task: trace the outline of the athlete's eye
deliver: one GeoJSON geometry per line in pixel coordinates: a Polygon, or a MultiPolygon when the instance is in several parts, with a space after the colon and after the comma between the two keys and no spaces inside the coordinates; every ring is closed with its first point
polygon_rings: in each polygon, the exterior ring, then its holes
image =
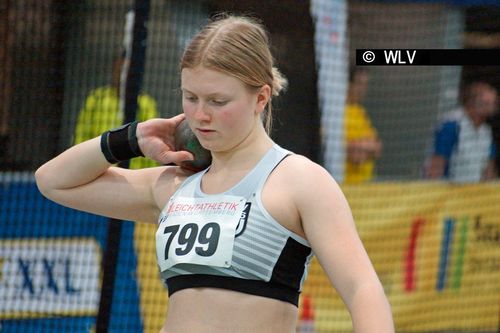
{"type": "Polygon", "coordinates": [[[198,99],[194,96],[186,96],[185,94],[184,99],[190,102],[196,102],[197,100],[198,99]]]}
{"type": "Polygon", "coordinates": [[[210,102],[216,106],[223,106],[227,104],[229,102],[225,100],[213,100],[210,102]]]}

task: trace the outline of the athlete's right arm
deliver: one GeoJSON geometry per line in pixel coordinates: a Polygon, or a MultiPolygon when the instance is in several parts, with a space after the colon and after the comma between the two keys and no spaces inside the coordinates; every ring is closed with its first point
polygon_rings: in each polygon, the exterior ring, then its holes
{"type": "MultiPolygon", "coordinates": [[[[112,166],[106,159],[100,149],[100,136],[72,147],[43,165],[35,173],[37,185],[44,196],[64,206],[100,215],[121,219],[148,222],[156,222],[162,206],[175,189],[176,185],[175,180],[183,177],[178,167],[160,167],[135,170],[130,170],[112,166]],[[160,185],[163,191],[157,190],[160,185]]],[[[164,163],[173,162],[188,158],[191,154],[184,152],[172,152],[167,146],[163,147],[158,143],[160,137],[171,136],[177,125],[183,118],[178,116],[170,119],[158,119],[139,124],[137,133],[139,138],[139,144],[145,155],[164,163]],[[156,156],[151,156],[153,150],[165,156],[160,158],[156,156]]]]}

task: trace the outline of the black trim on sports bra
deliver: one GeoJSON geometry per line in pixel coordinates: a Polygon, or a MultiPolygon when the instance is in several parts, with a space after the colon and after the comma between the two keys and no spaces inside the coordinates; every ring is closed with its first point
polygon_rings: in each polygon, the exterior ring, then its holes
{"type": "Polygon", "coordinates": [[[225,289],[279,300],[298,306],[299,292],[291,288],[286,287],[281,284],[271,282],[267,282],[259,280],[251,280],[232,277],[200,274],[191,274],[189,275],[181,275],[168,278],[166,282],[168,288],[169,296],[180,290],[191,288],[201,288],[205,287],[225,289]]]}
{"type": "Polygon", "coordinates": [[[283,249],[279,258],[274,267],[270,282],[291,287],[299,291],[301,284],[301,280],[306,269],[305,266],[308,257],[312,252],[311,248],[304,245],[292,238],[288,238],[287,242],[283,249]]]}

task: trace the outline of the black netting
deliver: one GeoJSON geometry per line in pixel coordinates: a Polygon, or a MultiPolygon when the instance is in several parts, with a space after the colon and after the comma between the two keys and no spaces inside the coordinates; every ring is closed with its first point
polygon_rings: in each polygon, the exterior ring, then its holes
{"type": "MultiPolygon", "coordinates": [[[[305,1],[153,0],[149,2],[144,57],[124,44],[128,37],[126,26],[132,10],[148,2],[137,0],[1,0],[0,5],[0,332],[158,332],[164,321],[168,303],[167,292],[158,276],[154,243],[155,225],[110,220],[57,205],[42,197],[34,182],[33,173],[40,165],[72,145],[97,136],[133,117],[139,120],[176,115],[181,112],[178,62],[184,46],[212,14],[223,11],[251,14],[260,17],[269,30],[278,67],[289,80],[289,90],[275,101],[274,140],[284,147],[322,164],[338,179],[350,203],[362,239],[380,277],[393,308],[397,332],[497,332],[500,320],[499,215],[500,188],[497,181],[461,184],[423,179],[433,142],[433,132],[441,118],[460,103],[460,91],[467,82],[482,80],[500,89],[500,71],[497,67],[370,67],[370,81],[363,105],[384,148],[366,182],[355,184],[346,179],[345,102],[348,95],[348,68],[357,48],[499,48],[499,7],[463,7],[444,1],[363,1],[323,0],[305,1]],[[131,114],[120,100],[119,89],[127,88],[122,64],[129,61],[141,74],[133,78],[138,90],[137,107],[131,114]]],[[[349,314],[319,265],[314,259],[302,294],[299,320],[302,332],[351,332],[349,314]]],[[[130,162],[130,168],[151,167],[157,163],[140,157],[130,162]]],[[[496,140],[500,137],[498,113],[491,120],[496,140]]]]}

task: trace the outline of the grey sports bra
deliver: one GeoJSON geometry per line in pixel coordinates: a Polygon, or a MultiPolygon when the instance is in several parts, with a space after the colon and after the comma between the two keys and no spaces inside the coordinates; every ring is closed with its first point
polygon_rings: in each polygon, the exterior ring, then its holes
{"type": "Polygon", "coordinates": [[[157,257],[162,277],[165,281],[170,295],[181,289],[200,287],[222,288],[281,300],[297,305],[300,292],[307,273],[307,268],[313,254],[307,241],[284,227],[267,212],[261,201],[261,192],[266,181],[277,165],[291,153],[275,144],[248,174],[237,184],[226,192],[214,195],[204,194],[201,189],[201,180],[206,170],[193,175],[186,179],[167,204],[160,215],[159,226],[156,234],[157,246],[157,257]]]}

